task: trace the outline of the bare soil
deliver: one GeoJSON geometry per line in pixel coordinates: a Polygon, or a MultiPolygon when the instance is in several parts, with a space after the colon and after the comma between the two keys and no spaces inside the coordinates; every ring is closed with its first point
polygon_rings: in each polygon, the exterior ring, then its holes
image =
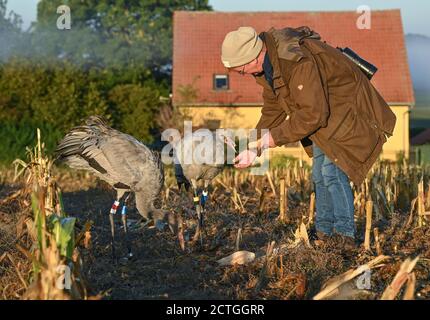
{"type": "MultiPolygon", "coordinates": [[[[120,214],[116,214],[117,245],[118,261],[113,263],[111,256],[108,213],[114,199],[114,193],[104,184],[85,174],[74,175],[66,174],[59,178],[66,212],[78,218],[78,227],[82,227],[88,219],[92,221],[90,248],[80,248],[84,262],[86,278],[91,294],[102,294],[105,299],[311,299],[328,279],[367,262],[376,256],[376,248],[372,247],[373,253],[365,252],[360,244],[354,252],[347,253],[335,242],[316,244],[312,228],[310,232],[312,249],[301,244],[266,263],[264,259],[258,259],[250,264],[221,267],[216,261],[235,252],[238,230],[243,232],[238,248],[262,255],[272,240],[278,246],[294,239],[294,232],[301,218],[308,215],[308,206],[295,200],[294,195],[290,195],[288,215],[290,219],[289,225],[278,221],[278,198],[269,194],[265,201],[264,212],[258,212],[259,198],[254,189],[246,186],[240,187],[240,195],[246,211],[241,213],[230,200],[231,194],[218,185],[209,200],[206,216],[206,231],[203,244],[186,242],[185,251],[181,249],[177,236],[166,227],[164,231],[159,231],[150,224],[143,228],[130,230],[131,245],[134,255],[132,261],[124,258],[127,252],[121,226],[120,214]]],[[[404,228],[409,213],[397,213],[386,219],[376,221],[381,237],[381,252],[393,258],[386,265],[372,271],[371,290],[359,291],[342,298],[357,299],[378,299],[397,272],[402,261],[408,257],[422,257],[414,269],[417,277],[416,299],[430,299],[430,227],[404,228]]],[[[32,266],[16,248],[16,244],[27,245],[25,236],[16,236],[20,217],[28,208],[22,208],[17,201],[10,201],[0,207],[0,258],[6,252],[14,257],[15,267],[6,257],[0,263],[0,296],[4,299],[18,299],[25,289],[18,278],[16,268],[27,280],[32,266]]],[[[185,238],[192,239],[196,222],[190,194],[185,195],[172,188],[166,201],[164,191],[159,200],[165,210],[181,216],[186,223],[185,238]]],[[[19,185],[6,184],[0,189],[0,199],[6,198],[19,189],[19,185]]],[[[364,232],[363,217],[357,219],[358,240],[362,245],[364,232]]],[[[131,222],[140,220],[140,216],[131,204],[129,218],[131,222]]]]}

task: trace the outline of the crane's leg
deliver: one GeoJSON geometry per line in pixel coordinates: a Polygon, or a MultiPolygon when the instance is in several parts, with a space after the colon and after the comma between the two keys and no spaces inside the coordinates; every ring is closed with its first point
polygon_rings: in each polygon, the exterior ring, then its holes
{"type": "Polygon", "coordinates": [[[202,216],[202,212],[200,204],[200,199],[197,193],[197,182],[195,179],[191,179],[191,182],[193,190],[193,202],[195,206],[198,218],[198,221],[195,236],[194,234],[193,240],[196,241],[199,237],[200,239],[201,244],[203,244],[203,241],[201,232],[202,224],[201,226],[202,216]]]}
{"type": "Polygon", "coordinates": [[[200,200],[202,208],[201,226],[202,225],[203,227],[204,221],[205,206],[208,199],[209,194],[208,192],[208,188],[210,181],[208,180],[204,180],[204,190],[203,188],[202,194],[200,200]]]}
{"type": "Polygon", "coordinates": [[[114,219],[114,215],[115,215],[119,205],[119,199],[118,199],[116,200],[115,200],[110,210],[109,217],[111,232],[111,242],[112,258],[114,262],[116,260],[115,245],[115,232],[114,219]]]}
{"type": "Polygon", "coordinates": [[[130,242],[128,234],[127,217],[127,208],[128,200],[130,196],[131,192],[129,192],[124,201],[121,213],[122,220],[124,231],[125,239],[128,252],[128,258],[131,258],[133,255],[131,248],[130,242]]]}
{"type": "Polygon", "coordinates": [[[115,233],[114,216],[116,213],[120,204],[120,201],[123,196],[125,192],[124,190],[117,190],[117,197],[112,206],[110,210],[109,216],[111,231],[111,242],[112,254],[112,258],[114,262],[116,261],[115,242],[115,233]]]}

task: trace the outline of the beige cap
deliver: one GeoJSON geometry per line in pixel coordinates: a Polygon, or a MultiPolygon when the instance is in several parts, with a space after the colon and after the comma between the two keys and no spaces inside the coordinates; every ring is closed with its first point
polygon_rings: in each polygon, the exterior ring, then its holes
{"type": "Polygon", "coordinates": [[[239,66],[244,65],[252,61],[258,56],[262,49],[263,45],[263,41],[259,37],[257,33],[254,28],[250,27],[241,27],[234,31],[228,33],[225,38],[222,45],[222,49],[221,60],[225,67],[230,68],[239,66]]]}

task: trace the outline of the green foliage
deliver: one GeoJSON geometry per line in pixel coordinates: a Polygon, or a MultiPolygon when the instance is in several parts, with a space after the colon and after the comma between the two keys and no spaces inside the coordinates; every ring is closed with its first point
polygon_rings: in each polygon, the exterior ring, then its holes
{"type": "Polygon", "coordinates": [[[54,149],[57,143],[70,128],[79,124],[90,115],[104,115],[115,128],[119,129],[147,142],[151,141],[151,131],[156,125],[154,120],[159,111],[160,103],[160,96],[169,94],[167,84],[149,79],[140,83],[116,83],[112,80],[116,77],[114,71],[108,77],[103,70],[92,69],[85,72],[67,62],[48,65],[41,62],[35,63],[20,59],[12,59],[9,63],[3,64],[0,68],[0,131],[3,147],[0,153],[0,162],[10,163],[16,158],[25,158],[25,147],[34,143],[36,128],[40,128],[45,138],[46,148],[49,155],[54,149]]]}
{"type": "Polygon", "coordinates": [[[153,74],[163,72],[163,68],[171,64],[172,50],[172,18],[174,10],[211,10],[207,0],[90,0],[86,1],[78,0],[66,0],[61,3],[69,6],[71,10],[72,25],[70,30],[57,30],[56,22],[59,15],[55,12],[60,2],[53,0],[41,0],[38,4],[38,16],[35,35],[32,44],[39,53],[56,57],[61,55],[78,64],[88,64],[111,68],[137,68],[144,67],[150,69],[153,74]]]}
{"type": "Polygon", "coordinates": [[[27,60],[13,59],[8,63],[3,65],[0,72],[0,91],[2,95],[0,99],[0,121],[16,122],[20,120],[29,120],[38,123],[47,123],[63,130],[77,124],[81,118],[93,113],[104,114],[107,110],[106,102],[102,100],[103,89],[88,76],[88,74],[67,63],[60,63],[49,65],[42,63],[33,63],[27,60]]]}
{"type": "Polygon", "coordinates": [[[0,139],[2,142],[2,148],[0,151],[0,164],[10,165],[15,159],[19,158],[24,159],[26,156],[26,147],[33,145],[36,138],[36,129],[39,127],[42,133],[45,137],[45,147],[48,153],[51,154],[55,148],[57,143],[63,135],[63,132],[46,123],[36,123],[29,121],[12,122],[0,121],[0,139]]]}
{"type": "Polygon", "coordinates": [[[54,213],[47,217],[48,226],[48,230],[50,230],[54,236],[56,243],[61,255],[71,260],[75,244],[75,231],[74,229],[76,221],[76,217],[71,217],[61,216],[54,213]]]}
{"type": "Polygon", "coordinates": [[[109,93],[109,101],[116,107],[113,114],[116,119],[115,123],[118,129],[122,131],[133,135],[139,139],[151,142],[152,138],[149,131],[155,127],[154,119],[160,107],[160,93],[161,93],[157,87],[135,85],[129,84],[115,86],[109,93]]]}
{"type": "Polygon", "coordinates": [[[25,147],[32,144],[35,138],[36,127],[41,129],[45,139],[47,153],[51,153],[59,139],[71,128],[90,115],[101,115],[107,118],[112,126],[150,143],[160,108],[160,96],[167,97],[170,91],[170,69],[172,61],[172,18],[174,10],[211,10],[207,0],[105,0],[97,1],[65,0],[60,2],[52,0],[39,0],[37,22],[27,32],[21,31],[22,22],[17,14],[6,15],[6,0],[0,0],[0,83],[0,137],[4,145],[0,152],[0,162],[9,162],[25,156],[25,147]],[[64,4],[71,8],[72,30],[57,30],[57,7],[64,4]]]}

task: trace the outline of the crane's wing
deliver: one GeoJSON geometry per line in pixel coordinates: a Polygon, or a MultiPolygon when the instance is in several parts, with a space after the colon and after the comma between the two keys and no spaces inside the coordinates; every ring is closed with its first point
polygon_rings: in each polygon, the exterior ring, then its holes
{"type": "Polygon", "coordinates": [[[135,138],[127,134],[122,133],[109,127],[97,117],[90,117],[83,126],[76,127],[69,132],[59,144],[56,151],[60,159],[73,168],[80,169],[90,170],[115,187],[129,189],[135,186],[146,179],[153,180],[157,185],[164,180],[163,171],[160,157],[146,146],[135,138]]]}

